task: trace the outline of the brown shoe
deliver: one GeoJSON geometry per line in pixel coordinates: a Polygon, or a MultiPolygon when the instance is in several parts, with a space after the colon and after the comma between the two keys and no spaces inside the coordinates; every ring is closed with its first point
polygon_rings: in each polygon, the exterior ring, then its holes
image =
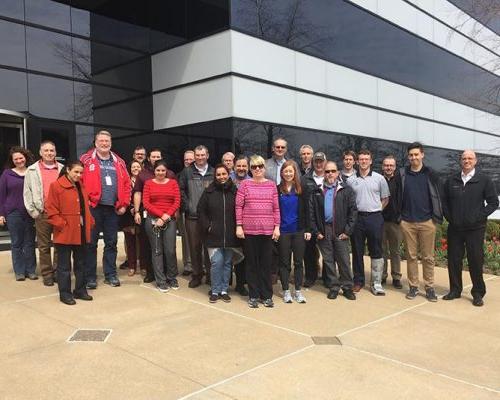
{"type": "Polygon", "coordinates": [[[190,280],[190,281],[188,285],[189,288],[195,288],[201,285],[202,283],[200,278],[194,277],[190,280]]]}
{"type": "Polygon", "coordinates": [[[135,275],[135,269],[129,269],[128,273],[128,277],[129,275],[130,277],[135,275]]]}
{"type": "Polygon", "coordinates": [[[360,292],[360,291],[362,287],[361,285],[357,284],[356,283],[353,287],[352,291],[356,293],[360,292]]]}

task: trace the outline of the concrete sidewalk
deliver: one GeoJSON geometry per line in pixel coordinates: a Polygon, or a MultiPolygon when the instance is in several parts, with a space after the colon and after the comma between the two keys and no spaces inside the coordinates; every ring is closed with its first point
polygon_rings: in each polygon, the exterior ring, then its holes
{"type": "MultiPolygon", "coordinates": [[[[194,290],[187,287],[187,280],[179,278],[180,290],[163,294],[137,276],[127,278],[126,271],[120,271],[122,287],[114,288],[102,284],[102,276],[92,302],[82,302],[70,307],[59,302],[57,287],[47,288],[39,281],[15,282],[8,251],[0,255],[0,399],[172,399],[380,399],[500,399],[500,277],[486,276],[488,293],[483,308],[472,307],[468,286],[462,298],[449,302],[428,303],[423,296],[411,301],[405,299],[406,290],[396,290],[389,285],[386,297],[376,297],[364,289],[353,303],[342,297],[332,301],[326,298],[327,290],[318,285],[305,292],[307,304],[284,304],[281,300],[279,287],[275,286],[275,309],[248,309],[245,299],[232,292],[232,303],[209,304],[206,284],[194,290]],[[68,338],[78,329],[112,329],[106,342],[69,343],[68,338]]],[[[446,294],[447,270],[436,268],[437,295],[446,294]]],[[[464,274],[464,284],[469,285],[468,274],[464,274]]],[[[121,251],[119,261],[125,257],[121,251]]]]}

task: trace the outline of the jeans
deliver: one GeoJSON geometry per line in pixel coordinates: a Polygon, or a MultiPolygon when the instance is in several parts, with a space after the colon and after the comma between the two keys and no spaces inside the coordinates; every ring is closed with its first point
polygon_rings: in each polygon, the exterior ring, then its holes
{"type": "Polygon", "coordinates": [[[73,272],[75,276],[75,286],[74,293],[77,295],[82,295],[87,293],[85,286],[84,272],[85,252],[85,245],[68,245],[56,244],[55,246],[58,251],[58,268],[57,273],[60,298],[65,299],[72,298],[73,296],[71,289],[71,253],[73,253],[73,272]]]}
{"type": "Polygon", "coordinates": [[[15,274],[24,276],[35,273],[36,266],[35,243],[35,231],[33,219],[27,215],[22,213],[18,210],[14,210],[6,217],[8,229],[11,237],[11,251],[13,268],[15,274]]]}
{"type": "Polygon", "coordinates": [[[169,222],[164,230],[153,229],[153,221],[154,219],[148,216],[145,223],[145,228],[150,242],[152,253],[152,265],[157,285],[160,285],[171,282],[175,280],[178,272],[177,267],[177,262],[175,250],[176,244],[176,221],[173,219],[169,222]],[[166,269],[164,266],[164,261],[166,265],[166,269]]]}
{"type": "Polygon", "coordinates": [[[283,290],[289,290],[289,279],[291,271],[291,257],[293,252],[294,276],[294,280],[295,290],[301,290],[303,281],[304,271],[303,260],[304,262],[304,252],[306,244],[304,237],[304,231],[293,233],[285,233],[281,235],[278,244],[280,260],[280,279],[283,290]]]}
{"type": "Polygon", "coordinates": [[[117,215],[113,206],[98,205],[96,208],[89,208],[95,220],[95,225],[91,233],[91,242],[87,245],[86,264],[86,269],[85,276],[86,282],[95,282],[97,279],[97,247],[99,235],[102,231],[105,247],[104,245],[103,259],[102,261],[105,279],[116,277],[117,240],[117,235],[119,228],[119,216],[117,215]]]}
{"type": "Polygon", "coordinates": [[[233,252],[233,248],[208,248],[208,252],[211,264],[211,290],[213,294],[227,293],[228,291],[230,277],[232,269],[233,252]]]}

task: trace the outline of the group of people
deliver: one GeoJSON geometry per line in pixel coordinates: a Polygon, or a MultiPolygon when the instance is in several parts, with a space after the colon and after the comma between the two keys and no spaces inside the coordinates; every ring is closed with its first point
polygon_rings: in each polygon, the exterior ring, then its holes
{"type": "Polygon", "coordinates": [[[184,153],[184,169],[177,175],[171,171],[159,148],[136,147],[129,165],[112,150],[112,139],[109,131],[99,131],[95,136],[94,147],[74,161],[70,161],[64,166],[57,162],[55,144],[49,140],[41,143],[39,161],[32,163],[32,154],[21,146],[10,149],[8,166],[0,178],[0,225],[7,224],[11,235],[13,269],[17,280],[36,279],[35,236],[39,251],[39,269],[46,286],[58,284],[61,302],[75,305],[75,299],[92,300],[87,290],[97,289],[97,244],[101,232],[104,240],[103,260],[104,283],[114,287],[120,286],[116,264],[118,231],[124,231],[128,274],[132,276],[140,270],[145,282],[154,282],[160,292],[179,288],[176,246],[177,231],[182,237],[183,275],[190,275],[189,288],[197,288],[206,275],[210,302],[230,302],[229,288],[235,271],[235,291],[248,298],[249,307],[273,307],[273,285],[279,277],[285,303],[307,303],[303,288],[312,287],[321,275],[329,299],[335,299],[340,294],[352,301],[365,285],[364,255],[366,246],[371,262],[369,288],[375,296],[383,296],[390,268],[393,288],[402,289],[400,249],[404,239],[407,257],[408,299],[415,299],[419,292],[418,257],[422,260],[425,297],[432,302],[437,301],[434,285],[434,252],[436,225],[448,219],[448,266],[450,289],[444,300],[459,298],[462,292],[462,261],[466,250],[472,283],[473,305],[481,306],[486,292],[483,276],[483,243],[487,217],[499,207],[495,184],[476,167],[477,160],[474,151],[464,150],[461,159],[461,170],[445,180],[424,164],[424,149],[420,143],[412,143],[407,149],[409,165],[398,170],[394,156],[387,155],[382,162],[382,174],[373,171],[370,150],[343,152],[342,169],[322,152],[304,144],[300,149],[300,161],[286,160],[287,142],[282,138],[274,139],[271,158],[265,159],[258,155],[248,157],[227,152],[215,167],[208,164],[209,151],[203,144],[184,153]],[[75,278],[74,290],[71,285],[71,256],[75,278]],[[51,242],[55,245],[52,258],[51,242]]]}

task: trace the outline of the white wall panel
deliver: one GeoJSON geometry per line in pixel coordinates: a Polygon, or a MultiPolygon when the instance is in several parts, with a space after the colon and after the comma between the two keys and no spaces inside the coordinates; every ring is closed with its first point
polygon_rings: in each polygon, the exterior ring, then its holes
{"type": "MultiPolygon", "coordinates": [[[[429,16],[421,12],[417,12],[417,27],[416,31],[417,35],[432,42],[434,35],[434,19],[429,16]]],[[[432,1],[428,0],[426,1],[432,1]]]]}
{"type": "Polygon", "coordinates": [[[390,140],[402,141],[411,143],[417,139],[417,128],[416,119],[386,112],[378,111],[378,137],[390,140]]]}
{"type": "Polygon", "coordinates": [[[495,137],[478,133],[474,133],[474,144],[473,149],[479,152],[493,154],[500,155],[500,137],[495,137]]]}
{"type": "Polygon", "coordinates": [[[436,97],[434,103],[434,116],[437,121],[445,121],[457,125],[465,127],[474,127],[474,112],[472,108],[466,106],[451,102],[451,101],[436,97]]]}
{"type": "Polygon", "coordinates": [[[414,115],[417,115],[417,91],[409,88],[407,88],[378,78],[378,106],[384,108],[414,115]]]}
{"type": "Polygon", "coordinates": [[[378,9],[377,14],[388,20],[413,32],[416,32],[417,28],[417,13],[419,13],[416,8],[413,7],[407,3],[401,1],[387,0],[378,0],[378,9]]]}
{"type": "Polygon", "coordinates": [[[377,78],[348,68],[331,63],[324,62],[328,65],[326,66],[327,94],[345,99],[369,104],[376,105],[378,100],[377,95],[377,78]]]}
{"type": "Polygon", "coordinates": [[[435,96],[430,95],[423,92],[417,91],[417,115],[421,117],[426,118],[434,119],[434,102],[435,96]]]}
{"type": "Polygon", "coordinates": [[[420,120],[416,120],[417,130],[417,141],[419,141],[425,145],[434,146],[434,129],[436,124],[431,122],[420,120]]]}
{"type": "Polygon", "coordinates": [[[326,98],[314,95],[297,92],[296,104],[297,108],[296,113],[296,124],[300,126],[309,126],[315,129],[324,130],[328,130],[328,111],[327,104],[329,100],[326,98]]]}
{"type": "Polygon", "coordinates": [[[474,133],[466,130],[439,124],[440,125],[436,124],[434,131],[434,145],[438,147],[448,148],[455,149],[462,149],[473,148],[474,144],[474,133]]]}
{"type": "Polygon", "coordinates": [[[333,100],[329,100],[328,105],[328,130],[343,133],[348,133],[360,136],[374,137],[378,137],[377,126],[377,111],[372,109],[356,105],[333,100]]]}
{"type": "Polygon", "coordinates": [[[296,53],[296,86],[301,88],[319,93],[326,93],[327,91],[326,75],[327,65],[328,63],[320,59],[300,53],[296,53]]]}

